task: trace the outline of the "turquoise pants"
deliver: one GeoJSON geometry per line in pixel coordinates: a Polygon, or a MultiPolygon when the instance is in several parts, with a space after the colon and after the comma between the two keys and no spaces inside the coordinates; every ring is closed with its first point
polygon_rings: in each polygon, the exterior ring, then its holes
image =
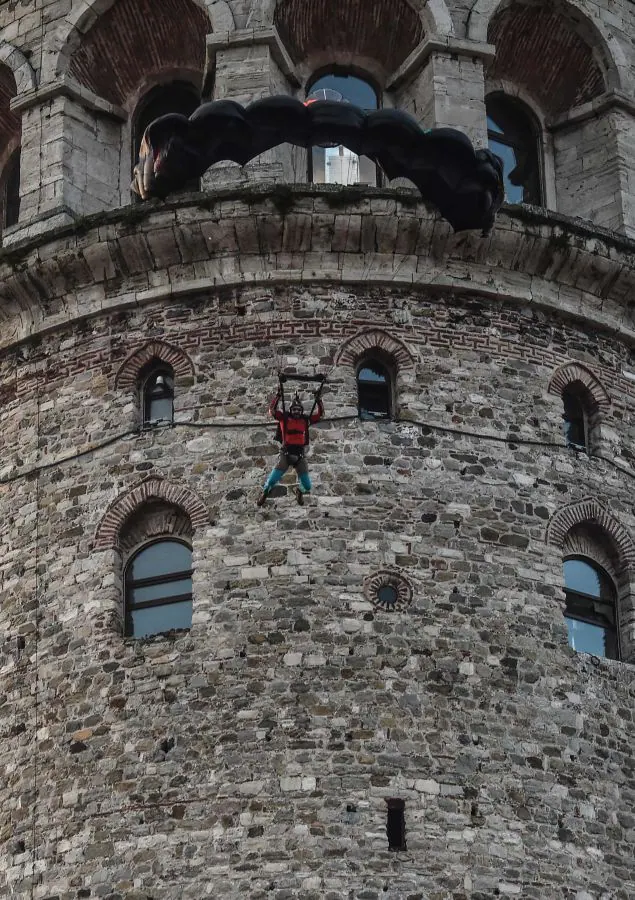
{"type": "Polygon", "coordinates": [[[302,493],[309,493],[312,486],[308,471],[308,467],[303,454],[299,454],[290,449],[283,448],[273,469],[264,485],[264,490],[269,491],[280,481],[290,466],[294,467],[297,473],[299,486],[302,493]]]}

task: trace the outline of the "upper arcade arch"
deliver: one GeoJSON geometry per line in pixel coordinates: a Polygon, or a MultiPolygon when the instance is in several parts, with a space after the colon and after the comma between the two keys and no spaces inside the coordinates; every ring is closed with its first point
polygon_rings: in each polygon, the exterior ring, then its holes
{"type": "Polygon", "coordinates": [[[491,77],[505,77],[507,62],[513,62],[515,74],[523,70],[522,59],[527,59],[538,80],[542,79],[547,97],[551,89],[546,66],[555,63],[551,71],[558,72],[558,85],[568,84],[576,86],[577,94],[568,105],[577,105],[609,89],[623,89],[629,81],[629,68],[625,54],[615,36],[607,32],[601,22],[592,19],[580,4],[564,0],[475,0],[467,24],[467,39],[491,43],[496,45],[496,56],[490,68],[491,77]]]}
{"type": "Polygon", "coordinates": [[[101,7],[101,14],[96,18],[85,18],[76,25],[59,57],[57,77],[64,71],[77,82],[99,96],[118,106],[124,106],[141,81],[153,73],[203,72],[205,57],[205,39],[212,27],[204,6],[194,0],[169,0],[158,5],[148,0],[119,0],[106,6],[103,0],[99,5],[95,4],[90,12],[96,13],[101,7]],[[144,48],[143,54],[138,53],[140,45],[144,48]]]}
{"type": "MultiPolygon", "coordinates": [[[[55,45],[45,48],[42,77],[44,83],[57,80],[70,71],[73,58],[92,28],[97,25],[101,18],[109,12],[113,6],[122,5],[122,0],[86,0],[71,11],[62,21],[58,30],[52,37],[55,45]]],[[[235,28],[233,15],[226,0],[187,0],[188,4],[197,8],[198,14],[206,24],[205,34],[212,32],[232,32],[235,28]]],[[[147,24],[148,33],[153,42],[158,10],[163,14],[176,10],[179,28],[176,33],[180,35],[179,43],[183,43],[185,36],[182,30],[183,20],[178,17],[178,11],[182,5],[178,0],[168,0],[159,4],[148,4],[147,14],[143,16],[141,11],[147,5],[141,0],[133,5],[147,24]]],[[[205,52],[205,35],[202,35],[201,43],[203,57],[205,52]]]]}
{"type": "MultiPolygon", "coordinates": [[[[408,0],[408,4],[421,20],[425,33],[440,36],[452,35],[454,31],[453,21],[446,0],[408,0]]],[[[292,0],[291,5],[285,0],[264,0],[264,2],[255,2],[249,17],[249,27],[268,27],[275,23],[281,7],[292,5],[302,7],[308,5],[298,0],[292,0]]],[[[370,16],[375,15],[374,10],[381,7],[376,0],[366,0],[364,7],[370,16]]]]}
{"type": "Polygon", "coordinates": [[[369,71],[383,81],[397,69],[424,38],[429,29],[429,22],[421,10],[426,8],[406,0],[354,0],[334,7],[330,0],[317,0],[313,3],[307,3],[302,0],[279,0],[272,8],[272,20],[294,63],[314,69],[331,64],[361,68],[369,71]]]}
{"type": "Polygon", "coordinates": [[[15,78],[10,68],[5,64],[0,64],[0,169],[2,168],[15,148],[19,145],[21,129],[21,119],[19,115],[12,111],[10,107],[11,101],[16,95],[17,91],[15,78]]]}
{"type": "Polygon", "coordinates": [[[20,205],[20,150],[22,130],[21,116],[11,109],[11,101],[17,94],[16,80],[12,69],[5,63],[0,62],[0,233],[7,227],[17,224],[20,205]]]}
{"type": "Polygon", "coordinates": [[[35,73],[31,65],[21,51],[8,42],[0,40],[0,62],[10,69],[15,80],[16,94],[18,96],[27,92],[35,89],[37,85],[35,73]]]}

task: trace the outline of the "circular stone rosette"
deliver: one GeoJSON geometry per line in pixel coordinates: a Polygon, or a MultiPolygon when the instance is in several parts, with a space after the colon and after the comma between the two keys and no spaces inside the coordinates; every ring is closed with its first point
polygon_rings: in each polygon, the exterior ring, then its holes
{"type": "Polygon", "coordinates": [[[413,598],[413,591],[410,582],[399,573],[388,570],[381,570],[366,578],[364,584],[364,591],[365,595],[375,608],[390,612],[406,610],[411,603],[413,598]]]}

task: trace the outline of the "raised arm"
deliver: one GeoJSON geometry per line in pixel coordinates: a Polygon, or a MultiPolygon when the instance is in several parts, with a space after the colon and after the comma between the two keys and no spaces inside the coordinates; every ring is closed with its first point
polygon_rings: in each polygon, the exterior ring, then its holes
{"type": "Polygon", "coordinates": [[[317,410],[310,418],[310,423],[314,424],[320,420],[324,415],[324,408],[323,403],[320,397],[317,402],[317,410]]]}
{"type": "Polygon", "coordinates": [[[278,391],[271,401],[269,407],[269,415],[276,419],[280,419],[282,417],[282,413],[279,412],[278,407],[281,397],[280,391],[278,391]]]}

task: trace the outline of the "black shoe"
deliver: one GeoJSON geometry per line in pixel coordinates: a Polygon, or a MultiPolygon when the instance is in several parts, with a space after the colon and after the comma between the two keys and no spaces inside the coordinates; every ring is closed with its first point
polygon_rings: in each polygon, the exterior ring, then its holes
{"type": "Polygon", "coordinates": [[[303,506],[304,504],[304,495],[300,488],[296,486],[295,489],[295,494],[298,505],[303,506]]]}
{"type": "Polygon", "coordinates": [[[262,507],[266,501],[270,493],[270,489],[264,489],[259,497],[257,501],[257,506],[262,507]]]}

